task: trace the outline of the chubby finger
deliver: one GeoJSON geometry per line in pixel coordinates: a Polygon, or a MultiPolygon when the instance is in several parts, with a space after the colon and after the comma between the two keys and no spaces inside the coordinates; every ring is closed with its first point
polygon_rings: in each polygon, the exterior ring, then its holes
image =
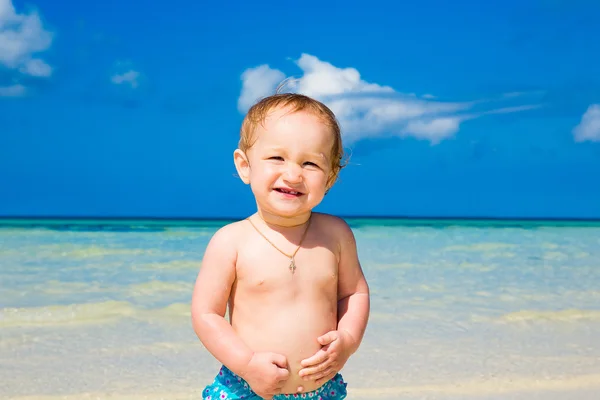
{"type": "Polygon", "coordinates": [[[319,364],[316,366],[309,368],[305,368],[299,371],[299,376],[303,377],[306,380],[312,379],[312,376],[322,373],[327,370],[329,369],[331,363],[329,362],[326,362],[319,364]]]}
{"type": "Polygon", "coordinates": [[[326,376],[330,375],[333,370],[332,366],[319,371],[315,371],[309,374],[307,374],[302,378],[306,381],[310,380],[311,381],[316,381],[326,376]]]}
{"type": "Polygon", "coordinates": [[[307,359],[301,361],[301,363],[300,363],[302,367],[311,367],[309,366],[317,365],[322,363],[326,360],[328,359],[328,353],[326,349],[320,349],[316,354],[307,359]]]}
{"type": "Polygon", "coordinates": [[[322,371],[316,373],[311,376],[312,379],[316,381],[328,376],[335,372],[333,368],[330,367],[322,371]]]}
{"type": "Polygon", "coordinates": [[[289,378],[290,372],[286,369],[282,368],[278,368],[277,375],[279,382],[284,382],[289,378]]]}
{"type": "Polygon", "coordinates": [[[335,331],[330,331],[323,335],[318,338],[317,341],[323,346],[333,342],[334,341],[338,338],[338,333],[335,331]]]}
{"type": "Polygon", "coordinates": [[[287,366],[287,361],[286,357],[280,354],[274,353],[272,353],[271,356],[271,360],[273,363],[281,368],[286,368],[287,366]]]}
{"type": "Polygon", "coordinates": [[[317,379],[315,383],[318,385],[326,382],[334,378],[337,373],[336,371],[332,371],[327,375],[319,379],[317,379]]]}

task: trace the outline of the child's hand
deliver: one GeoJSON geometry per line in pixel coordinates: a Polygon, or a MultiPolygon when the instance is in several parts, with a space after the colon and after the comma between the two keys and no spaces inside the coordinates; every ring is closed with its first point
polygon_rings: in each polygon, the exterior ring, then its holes
{"type": "Polygon", "coordinates": [[[248,365],[246,371],[242,376],[248,383],[253,391],[260,397],[266,400],[270,400],[274,395],[279,394],[281,389],[289,377],[289,372],[287,368],[287,361],[284,355],[266,352],[254,353],[248,365]]]}
{"type": "Polygon", "coordinates": [[[343,367],[350,356],[350,344],[352,339],[348,333],[344,331],[331,331],[317,339],[322,347],[316,354],[309,358],[301,361],[301,366],[304,368],[299,371],[299,375],[305,380],[315,380],[317,384],[325,382],[334,377],[343,367]]]}

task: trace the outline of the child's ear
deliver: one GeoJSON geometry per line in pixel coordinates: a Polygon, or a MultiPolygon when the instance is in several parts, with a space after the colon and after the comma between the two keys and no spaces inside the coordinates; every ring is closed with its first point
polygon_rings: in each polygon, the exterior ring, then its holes
{"type": "Polygon", "coordinates": [[[250,184],[250,167],[248,159],[245,153],[239,149],[236,149],[233,154],[234,158],[234,162],[238,175],[245,184],[250,184]]]}

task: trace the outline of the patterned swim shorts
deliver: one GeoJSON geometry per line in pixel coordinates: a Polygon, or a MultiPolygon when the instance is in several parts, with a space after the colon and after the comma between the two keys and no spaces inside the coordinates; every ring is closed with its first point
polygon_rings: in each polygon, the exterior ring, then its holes
{"type": "MultiPolygon", "coordinates": [[[[247,382],[235,374],[223,365],[215,378],[212,384],[207,386],[204,390],[202,395],[204,400],[257,400],[261,399],[257,394],[253,392],[247,382]]],[[[346,388],[347,384],[339,373],[319,388],[311,392],[288,394],[279,394],[274,396],[272,400],[288,400],[299,399],[322,400],[341,400],[346,398],[347,394],[346,388]]]]}

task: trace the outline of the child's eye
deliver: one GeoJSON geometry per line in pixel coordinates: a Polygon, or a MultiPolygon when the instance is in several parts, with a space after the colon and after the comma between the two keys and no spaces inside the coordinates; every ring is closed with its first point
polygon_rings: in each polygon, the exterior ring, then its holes
{"type": "Polygon", "coordinates": [[[303,164],[309,166],[314,167],[318,167],[318,165],[312,162],[306,162],[303,164]]]}
{"type": "Polygon", "coordinates": [[[270,159],[268,160],[272,160],[283,161],[283,157],[277,156],[273,156],[268,158],[270,159]]]}

